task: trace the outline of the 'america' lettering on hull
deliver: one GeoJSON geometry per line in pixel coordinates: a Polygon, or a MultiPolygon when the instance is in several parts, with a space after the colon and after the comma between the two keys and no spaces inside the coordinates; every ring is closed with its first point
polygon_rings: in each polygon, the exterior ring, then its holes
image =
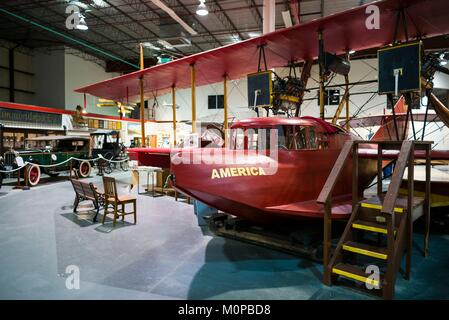
{"type": "Polygon", "coordinates": [[[217,179],[233,177],[252,176],[265,176],[266,174],[262,167],[230,167],[229,168],[225,168],[213,169],[211,173],[211,179],[217,179]]]}

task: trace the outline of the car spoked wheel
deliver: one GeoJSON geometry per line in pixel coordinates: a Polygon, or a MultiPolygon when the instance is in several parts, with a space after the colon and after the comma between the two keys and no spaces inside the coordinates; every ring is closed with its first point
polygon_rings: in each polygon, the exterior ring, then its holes
{"type": "Polygon", "coordinates": [[[113,157],[114,157],[112,153],[108,152],[104,155],[103,166],[104,166],[103,169],[106,174],[110,174],[112,173],[114,168],[113,169],[113,164],[109,161],[113,159],[113,157]]]}
{"type": "Polygon", "coordinates": [[[79,166],[78,171],[78,176],[81,178],[86,178],[90,175],[91,171],[91,165],[89,161],[82,161],[79,166]]]}
{"type": "Polygon", "coordinates": [[[129,171],[129,162],[127,161],[122,162],[120,164],[120,168],[124,171],[129,171]]]}
{"type": "Polygon", "coordinates": [[[39,183],[41,175],[41,172],[40,167],[34,164],[32,165],[30,165],[26,171],[27,177],[28,182],[30,186],[35,186],[39,183]]]}

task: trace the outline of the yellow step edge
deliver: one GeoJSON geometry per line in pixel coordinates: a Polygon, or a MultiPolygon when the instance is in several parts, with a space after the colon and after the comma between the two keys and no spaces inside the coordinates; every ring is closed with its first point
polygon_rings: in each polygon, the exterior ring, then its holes
{"type": "MultiPolygon", "coordinates": [[[[449,197],[444,195],[433,193],[435,194],[431,194],[431,206],[432,208],[436,207],[440,207],[449,206],[449,197]]],[[[415,189],[414,196],[419,197],[425,198],[425,192],[417,191],[415,189]]],[[[400,194],[406,196],[408,195],[407,189],[402,189],[401,187],[400,192],[400,194]]]]}
{"type": "Polygon", "coordinates": [[[358,229],[374,232],[385,234],[389,233],[388,232],[386,228],[381,228],[369,226],[361,224],[353,223],[352,226],[353,228],[358,229]]]}
{"type": "MultiPolygon", "coordinates": [[[[362,203],[361,206],[365,208],[375,209],[380,210],[382,210],[383,207],[380,205],[366,203],[362,203]]],[[[401,213],[403,213],[405,209],[396,207],[394,209],[394,212],[401,213]]]]}
{"type": "Polygon", "coordinates": [[[380,253],[371,251],[364,249],[359,248],[347,245],[343,245],[343,250],[349,251],[360,254],[376,258],[386,260],[388,256],[385,254],[380,253]]]}
{"type": "Polygon", "coordinates": [[[362,282],[367,283],[365,284],[370,284],[376,287],[379,287],[379,281],[377,280],[372,279],[355,274],[345,271],[341,270],[337,268],[333,268],[332,271],[333,273],[352,279],[362,282]]]}

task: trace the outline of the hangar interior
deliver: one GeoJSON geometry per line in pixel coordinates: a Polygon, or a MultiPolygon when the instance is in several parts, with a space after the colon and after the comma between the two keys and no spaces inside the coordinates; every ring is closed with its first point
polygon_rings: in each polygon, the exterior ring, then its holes
{"type": "Polygon", "coordinates": [[[449,25],[445,18],[449,10],[444,0],[205,0],[85,0],[3,1],[0,5],[0,256],[0,299],[285,299],[289,300],[447,299],[447,263],[449,187],[449,25]],[[72,281],[74,269],[79,281],[72,281]]]}

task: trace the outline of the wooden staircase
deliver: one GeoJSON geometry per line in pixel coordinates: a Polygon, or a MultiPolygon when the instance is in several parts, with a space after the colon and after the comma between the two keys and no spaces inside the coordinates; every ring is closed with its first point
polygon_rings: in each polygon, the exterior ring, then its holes
{"type": "Polygon", "coordinates": [[[413,222],[424,215],[426,224],[424,242],[424,255],[428,254],[430,207],[430,150],[431,142],[406,141],[400,142],[391,141],[371,142],[378,145],[377,162],[378,178],[377,196],[365,199],[358,187],[358,147],[362,142],[365,146],[367,141],[351,141],[346,143],[317,201],[325,206],[323,256],[323,284],[330,285],[343,282],[342,277],[365,285],[365,289],[386,299],[392,299],[394,295],[395,280],[404,256],[406,257],[404,277],[409,280],[411,271],[412,240],[413,232],[413,222]],[[347,160],[352,155],[353,165],[353,212],[334,252],[331,252],[330,244],[332,221],[331,217],[332,199],[332,192],[347,160]],[[426,168],[426,191],[425,198],[413,197],[413,167],[415,150],[425,150],[427,155],[426,168]],[[400,149],[391,181],[386,194],[382,192],[382,172],[383,150],[391,150],[395,148],[400,149]],[[408,196],[399,196],[399,189],[405,170],[408,166],[408,196]]]}

